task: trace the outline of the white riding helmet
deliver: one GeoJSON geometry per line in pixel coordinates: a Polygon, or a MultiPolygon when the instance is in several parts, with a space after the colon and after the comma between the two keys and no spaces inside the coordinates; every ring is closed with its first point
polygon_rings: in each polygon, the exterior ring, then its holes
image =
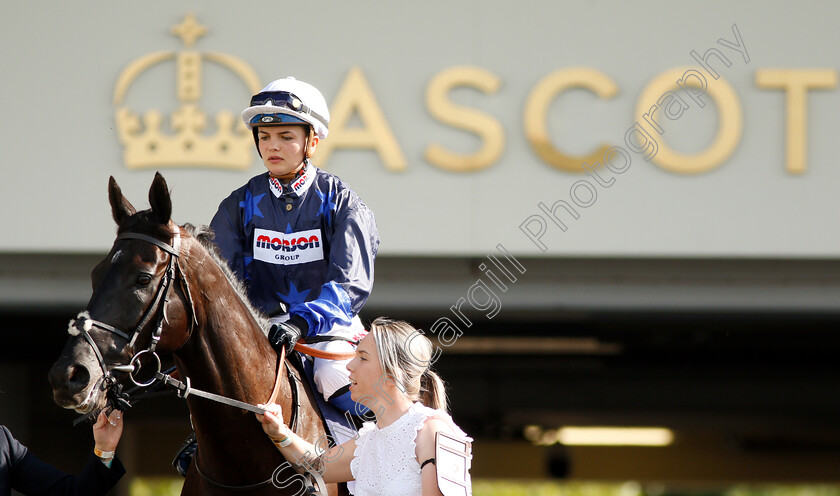
{"type": "Polygon", "coordinates": [[[252,130],[257,126],[264,125],[305,124],[311,125],[316,135],[322,140],[328,136],[329,111],[326,101],[318,89],[307,83],[290,77],[273,81],[252,97],[250,106],[243,111],[241,115],[245,124],[252,130]]]}

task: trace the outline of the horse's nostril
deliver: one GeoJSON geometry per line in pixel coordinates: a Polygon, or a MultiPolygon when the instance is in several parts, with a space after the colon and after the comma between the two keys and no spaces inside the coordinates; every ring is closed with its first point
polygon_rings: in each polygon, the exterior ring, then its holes
{"type": "Polygon", "coordinates": [[[68,379],[68,384],[71,389],[80,389],[86,386],[90,379],[90,375],[86,367],[79,365],[74,365],[70,367],[68,379]]]}

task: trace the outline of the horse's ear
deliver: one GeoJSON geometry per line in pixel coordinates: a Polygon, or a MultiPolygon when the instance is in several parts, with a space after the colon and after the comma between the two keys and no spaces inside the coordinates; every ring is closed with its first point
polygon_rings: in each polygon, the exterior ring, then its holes
{"type": "Polygon", "coordinates": [[[172,208],[170,194],[166,181],[160,173],[157,171],[149,192],[149,200],[154,218],[162,224],[167,224],[171,217],[172,208]]]}
{"type": "Polygon", "coordinates": [[[113,176],[109,177],[109,201],[111,206],[113,218],[118,225],[120,225],[124,219],[133,215],[137,212],[132,205],[124,196],[121,191],[121,190],[113,176]]]}

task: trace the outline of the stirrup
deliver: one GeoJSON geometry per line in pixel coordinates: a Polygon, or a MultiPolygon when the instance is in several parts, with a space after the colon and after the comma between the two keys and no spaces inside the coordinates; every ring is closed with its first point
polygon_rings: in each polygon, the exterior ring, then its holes
{"type": "Polygon", "coordinates": [[[172,462],[173,466],[182,477],[186,477],[188,469],[197,450],[197,441],[194,431],[185,440],[177,452],[172,462]]]}

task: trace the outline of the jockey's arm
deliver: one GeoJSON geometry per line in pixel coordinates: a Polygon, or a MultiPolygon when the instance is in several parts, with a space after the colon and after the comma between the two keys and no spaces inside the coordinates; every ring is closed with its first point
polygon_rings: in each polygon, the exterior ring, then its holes
{"type": "Polygon", "coordinates": [[[306,321],[307,327],[303,335],[313,336],[328,332],[336,324],[347,326],[353,318],[362,308],[372,290],[374,274],[373,266],[379,243],[378,234],[372,212],[365,207],[340,208],[334,219],[328,258],[327,270],[324,275],[324,282],[318,291],[318,297],[312,300],[290,304],[289,313],[300,317],[306,321]]]}

